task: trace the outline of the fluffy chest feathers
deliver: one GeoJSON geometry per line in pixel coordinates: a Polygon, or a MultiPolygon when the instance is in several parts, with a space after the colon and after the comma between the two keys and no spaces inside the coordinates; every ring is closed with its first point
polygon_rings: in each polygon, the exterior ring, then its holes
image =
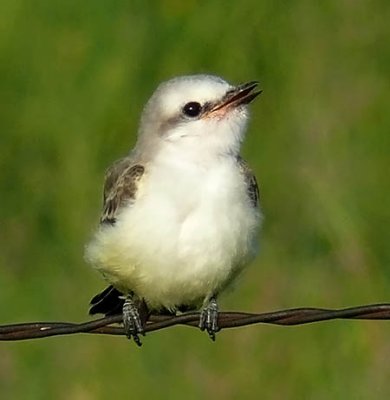
{"type": "Polygon", "coordinates": [[[223,159],[208,167],[188,164],[178,165],[162,163],[156,163],[147,170],[139,186],[134,202],[122,208],[114,225],[103,226],[87,250],[87,255],[90,260],[106,277],[115,286],[125,292],[131,290],[148,301],[151,306],[173,308],[181,304],[198,304],[206,296],[220,291],[231,281],[254,254],[256,246],[256,232],[259,220],[259,211],[251,204],[247,191],[247,183],[234,157],[223,159]]]}

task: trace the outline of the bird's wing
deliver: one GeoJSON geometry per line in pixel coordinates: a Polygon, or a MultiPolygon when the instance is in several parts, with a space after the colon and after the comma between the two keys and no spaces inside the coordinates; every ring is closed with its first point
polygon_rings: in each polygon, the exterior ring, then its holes
{"type": "Polygon", "coordinates": [[[245,180],[247,188],[247,193],[251,203],[255,207],[259,207],[259,199],[260,197],[259,190],[255,175],[245,160],[239,156],[238,156],[237,160],[239,169],[243,176],[245,180]]]}
{"type": "Polygon", "coordinates": [[[139,182],[144,174],[145,168],[142,164],[136,163],[130,158],[124,158],[114,163],[106,172],[103,197],[103,208],[100,221],[102,224],[106,223],[115,224],[117,214],[121,207],[135,200],[139,182]]]}

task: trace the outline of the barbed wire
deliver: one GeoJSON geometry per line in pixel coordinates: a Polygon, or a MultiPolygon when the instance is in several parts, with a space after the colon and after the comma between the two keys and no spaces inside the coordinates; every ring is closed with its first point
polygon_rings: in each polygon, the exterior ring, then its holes
{"type": "MultiPolygon", "coordinates": [[[[390,320],[390,303],[382,303],[339,309],[307,308],[296,308],[256,314],[243,312],[220,312],[218,316],[218,324],[221,329],[232,328],[262,323],[286,326],[299,325],[316,322],[338,319],[381,320],[390,320]]],[[[116,315],[82,323],[58,322],[38,322],[4,325],[0,326],[0,341],[12,341],[34,339],[53,336],[83,333],[113,335],[125,335],[123,327],[113,325],[122,323],[122,315],[116,315]]],[[[192,327],[197,327],[199,323],[199,312],[193,312],[175,316],[151,315],[146,323],[145,332],[151,332],[178,325],[184,325],[192,327]]]]}

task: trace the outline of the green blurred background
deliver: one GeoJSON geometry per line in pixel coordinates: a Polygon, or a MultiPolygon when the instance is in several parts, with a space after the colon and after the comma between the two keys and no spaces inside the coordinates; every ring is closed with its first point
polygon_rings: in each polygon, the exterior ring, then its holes
{"type": "MultiPolygon", "coordinates": [[[[94,1],[3,0],[0,15],[0,77],[1,81],[0,134],[0,289],[1,323],[44,320],[86,321],[89,298],[105,286],[100,276],[83,262],[83,248],[99,218],[104,169],[133,145],[141,108],[159,82],[176,75],[205,72],[217,74],[235,83],[258,79],[265,93],[252,106],[253,116],[243,153],[258,174],[265,218],[260,255],[235,289],[220,302],[224,309],[263,311],[302,306],[339,307],[390,301],[390,189],[389,185],[390,99],[389,1],[340,0],[248,1],[94,1]]],[[[148,335],[141,350],[121,337],[79,335],[0,344],[0,395],[2,399],[73,399],[77,400],[133,398],[296,399],[390,399],[390,328],[388,322],[340,321],[296,327],[254,326],[221,332],[215,344],[198,331],[181,326],[148,335]]]]}

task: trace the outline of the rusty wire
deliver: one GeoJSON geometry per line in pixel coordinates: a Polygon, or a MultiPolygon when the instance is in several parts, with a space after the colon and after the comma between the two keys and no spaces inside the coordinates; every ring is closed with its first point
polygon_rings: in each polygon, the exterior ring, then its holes
{"type": "MultiPolygon", "coordinates": [[[[297,308],[257,314],[241,312],[221,312],[218,317],[218,324],[221,329],[238,327],[262,323],[286,326],[297,325],[336,319],[384,320],[390,320],[390,303],[376,304],[340,309],[297,308]]],[[[38,322],[4,325],[0,326],[0,341],[14,341],[80,333],[85,333],[115,335],[124,335],[124,330],[122,326],[113,326],[122,322],[122,315],[115,315],[83,323],[55,322],[38,322]]],[[[151,315],[146,323],[145,332],[150,332],[178,325],[197,327],[199,322],[199,313],[187,313],[175,316],[151,315]]]]}

